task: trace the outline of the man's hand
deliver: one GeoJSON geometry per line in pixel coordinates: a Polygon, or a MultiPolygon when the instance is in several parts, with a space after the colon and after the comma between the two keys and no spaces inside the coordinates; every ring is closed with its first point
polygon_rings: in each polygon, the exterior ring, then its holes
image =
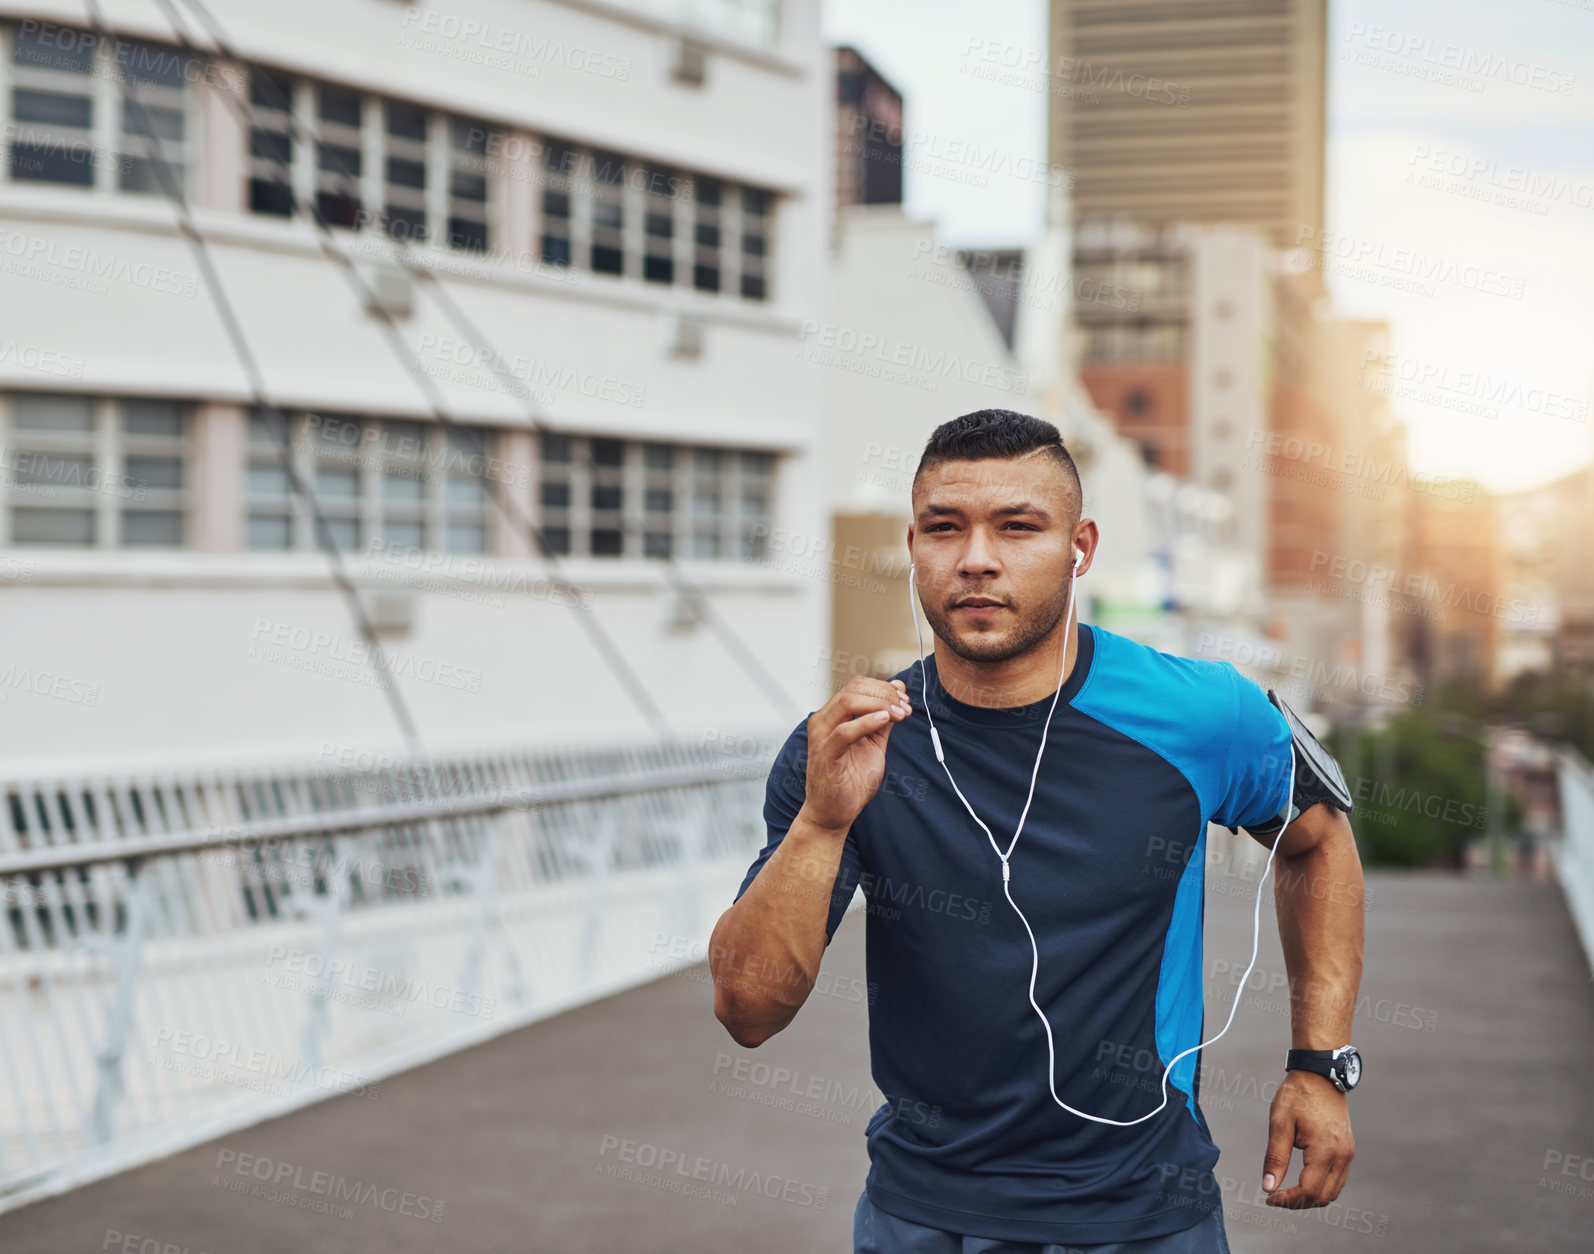
{"type": "Polygon", "coordinates": [[[1355,1152],[1346,1099],[1328,1078],[1304,1070],[1288,1071],[1271,1104],[1268,1142],[1264,1160],[1262,1185],[1268,1205],[1296,1209],[1326,1206],[1337,1198],[1345,1182],[1355,1152]],[[1290,1188],[1282,1188],[1294,1147],[1302,1150],[1303,1163],[1298,1183],[1290,1188]]]}
{"type": "Polygon", "coordinates": [[[820,828],[844,837],[858,814],[877,792],[884,776],[887,739],[892,725],[912,714],[903,680],[889,681],[855,676],[809,719],[807,727],[808,749],[805,797],[801,811],[820,828]]]}

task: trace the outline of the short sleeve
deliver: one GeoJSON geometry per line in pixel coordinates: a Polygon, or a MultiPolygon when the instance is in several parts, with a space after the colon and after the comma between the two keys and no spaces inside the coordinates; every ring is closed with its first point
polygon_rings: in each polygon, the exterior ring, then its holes
{"type": "Polygon", "coordinates": [[[1212,821],[1231,828],[1244,827],[1251,831],[1271,832],[1286,819],[1293,744],[1287,722],[1258,685],[1241,674],[1230,663],[1223,663],[1230,677],[1234,695],[1234,722],[1228,750],[1223,793],[1212,821]]]}
{"type": "MultiPolygon", "coordinates": [[[[787,739],[772,765],[766,784],[763,814],[767,832],[766,843],[749,869],[736,895],[738,901],[778,847],[802,806],[805,797],[807,754],[807,722],[805,718],[787,739]]],[[[853,897],[860,875],[860,860],[855,829],[848,832],[832,889],[827,926],[827,942],[833,936],[853,897]]]]}

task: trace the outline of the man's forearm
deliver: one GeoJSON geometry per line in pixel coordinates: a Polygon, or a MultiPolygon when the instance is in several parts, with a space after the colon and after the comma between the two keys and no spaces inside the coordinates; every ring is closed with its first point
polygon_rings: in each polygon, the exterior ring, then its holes
{"type": "Polygon", "coordinates": [[[738,1043],[752,1048],[788,1025],[815,985],[826,944],[828,920],[846,833],[825,831],[800,811],[786,835],[740,899],[721,916],[711,937],[709,955],[715,987],[715,1014],[738,1043]]]}
{"type": "Polygon", "coordinates": [[[1362,870],[1350,824],[1343,813],[1323,807],[1308,811],[1296,824],[1308,826],[1314,839],[1304,848],[1287,856],[1282,846],[1277,858],[1276,881],[1277,916],[1291,994],[1292,1048],[1329,1050],[1351,1042],[1355,1006],[1361,978],[1364,931],[1364,884],[1362,870]]]}

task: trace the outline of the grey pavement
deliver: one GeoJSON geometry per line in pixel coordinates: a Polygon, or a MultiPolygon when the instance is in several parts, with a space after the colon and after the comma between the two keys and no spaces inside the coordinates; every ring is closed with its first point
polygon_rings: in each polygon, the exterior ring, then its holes
{"type": "MultiPolygon", "coordinates": [[[[593,1254],[775,1253],[850,1250],[850,1216],[868,1166],[861,1135],[876,1098],[868,1078],[861,912],[837,933],[821,985],[791,1028],[756,1051],[738,1048],[713,1019],[707,973],[699,966],[386,1080],[377,1099],[337,1098],[0,1218],[0,1249],[12,1254],[133,1249],[141,1254],[372,1251],[524,1251],[593,1254]],[[346,1215],[302,1208],[326,1200],[331,1177],[343,1177],[346,1215]],[[712,1187],[693,1179],[691,1167],[712,1176],[720,1163],[739,1185],[712,1187]],[[254,1174],[263,1164],[281,1192],[273,1196],[254,1174]]],[[[1349,1185],[1336,1206],[1314,1212],[1278,1212],[1257,1202],[1268,1102],[1289,1038],[1277,929],[1265,904],[1259,963],[1230,1034],[1206,1051],[1202,1097],[1220,1147],[1228,1229],[1235,1254],[1364,1250],[1391,1253],[1594,1250],[1594,1181],[1577,1173],[1594,1155],[1594,985],[1556,886],[1389,873],[1369,877],[1368,958],[1354,1040],[1367,1057],[1367,1079],[1351,1100],[1358,1150],[1349,1185]]],[[[1248,956],[1252,904],[1247,885],[1213,876],[1207,921],[1208,1031],[1220,1025],[1234,991],[1219,963],[1238,973],[1248,956]]]]}

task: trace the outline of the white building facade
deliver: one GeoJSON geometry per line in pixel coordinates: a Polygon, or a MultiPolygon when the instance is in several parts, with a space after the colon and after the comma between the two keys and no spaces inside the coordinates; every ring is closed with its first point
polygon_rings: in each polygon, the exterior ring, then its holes
{"type": "Polygon", "coordinates": [[[0,749],[17,764],[310,752],[324,746],[399,747],[402,739],[302,497],[295,493],[227,320],[234,315],[269,400],[289,417],[293,468],[314,492],[426,746],[647,732],[650,703],[679,737],[788,718],[812,706],[815,658],[829,636],[829,584],[768,556],[771,534],[829,534],[820,451],[826,378],[794,357],[807,327],[821,321],[830,192],[830,66],[813,1],[475,0],[424,7],[369,0],[207,1],[186,48],[154,0],[105,4],[114,39],[95,38],[79,5],[46,3],[0,9],[0,607],[0,749]],[[643,702],[605,661],[582,614],[599,623],[647,690],[643,702]],[[206,248],[197,254],[162,186],[174,172],[206,248]],[[665,562],[700,591],[718,630],[703,627],[665,562]],[[554,581],[530,536],[535,522],[575,592],[554,581]],[[760,664],[787,701],[781,709],[750,675],[760,664]],[[756,662],[740,668],[724,642],[734,635],[756,662]]]}

